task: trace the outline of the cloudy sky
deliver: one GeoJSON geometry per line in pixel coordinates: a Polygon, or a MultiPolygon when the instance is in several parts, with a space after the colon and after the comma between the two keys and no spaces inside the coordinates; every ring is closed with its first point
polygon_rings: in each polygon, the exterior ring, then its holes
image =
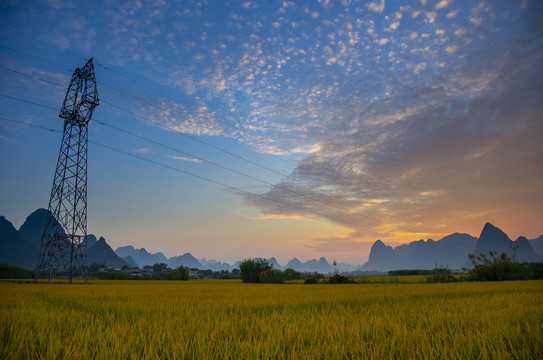
{"type": "Polygon", "coordinates": [[[39,207],[47,207],[61,137],[62,121],[58,115],[72,72],[93,56],[101,104],[95,111],[89,134],[89,232],[106,238],[113,248],[129,244],[171,256],[189,252],[196,256],[231,261],[253,256],[276,257],[283,264],[293,257],[303,260],[321,257],[359,264],[364,262],[375,239],[394,245],[420,239],[438,239],[456,231],[478,236],[485,223],[490,221],[514,238],[521,235],[533,238],[543,234],[543,2],[535,0],[485,1],[470,0],[368,1],[343,0],[301,1],[8,1],[0,2],[0,213],[19,227],[27,215],[39,207]]]}

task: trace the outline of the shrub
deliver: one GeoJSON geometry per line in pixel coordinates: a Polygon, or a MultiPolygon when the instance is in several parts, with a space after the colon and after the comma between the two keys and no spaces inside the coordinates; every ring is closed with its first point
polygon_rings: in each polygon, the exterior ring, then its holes
{"type": "Polygon", "coordinates": [[[257,259],[247,259],[243,261],[240,265],[240,273],[243,283],[284,283],[284,274],[279,270],[273,269],[273,265],[266,259],[259,258],[257,259]]]}
{"type": "Polygon", "coordinates": [[[327,279],[327,283],[332,284],[352,284],[356,282],[351,278],[342,275],[336,274],[327,279]]]}
{"type": "Polygon", "coordinates": [[[5,265],[6,264],[0,264],[0,279],[30,279],[34,278],[34,271],[26,269],[21,267],[5,265]]]}
{"type": "Polygon", "coordinates": [[[446,268],[440,268],[436,267],[435,269],[431,270],[431,274],[427,278],[427,282],[432,283],[443,283],[454,282],[459,281],[452,274],[450,270],[446,268]]]}
{"type": "Polygon", "coordinates": [[[432,274],[432,270],[417,269],[410,269],[406,270],[393,270],[388,272],[389,276],[401,276],[420,275],[430,275],[432,274]]]}
{"type": "Polygon", "coordinates": [[[304,278],[304,274],[300,272],[295,271],[294,269],[288,268],[284,270],[284,275],[286,280],[300,280],[304,278]]]}
{"type": "Polygon", "coordinates": [[[319,279],[313,276],[310,276],[304,279],[304,284],[315,284],[319,283],[319,279]]]}
{"type": "Polygon", "coordinates": [[[179,267],[172,271],[166,274],[166,278],[169,280],[189,280],[190,275],[190,271],[189,268],[183,266],[179,266],[179,267]]]}
{"type": "Polygon", "coordinates": [[[503,252],[498,256],[496,251],[490,251],[488,256],[482,253],[477,256],[470,254],[469,257],[474,267],[469,274],[468,280],[477,281],[493,281],[514,280],[541,279],[543,276],[543,263],[519,263],[512,257],[503,252]]]}
{"type": "Polygon", "coordinates": [[[259,282],[264,283],[273,283],[277,284],[280,283],[284,283],[285,277],[283,272],[277,269],[276,269],[271,268],[266,270],[259,273],[259,282]]]}
{"type": "Polygon", "coordinates": [[[116,280],[127,280],[131,279],[131,275],[127,273],[123,272],[104,272],[102,276],[103,279],[116,280]]]}

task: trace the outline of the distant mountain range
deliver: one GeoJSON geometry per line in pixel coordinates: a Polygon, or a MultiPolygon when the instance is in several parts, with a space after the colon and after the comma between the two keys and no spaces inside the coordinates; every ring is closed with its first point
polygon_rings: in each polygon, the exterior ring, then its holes
{"type": "MultiPolygon", "coordinates": [[[[543,261],[543,235],[536,239],[529,240],[522,236],[513,242],[503,231],[487,222],[478,238],[465,234],[457,233],[449,235],[437,241],[431,240],[419,240],[393,248],[378,240],[373,244],[368,261],[362,265],[354,266],[350,264],[340,263],[336,265],[338,271],[344,273],[357,271],[368,272],[407,269],[431,269],[437,266],[443,266],[453,269],[460,269],[471,265],[468,260],[468,254],[487,253],[491,250],[515,255],[518,260],[524,262],[536,262],[543,261]]],[[[103,237],[98,238],[91,234],[86,237],[87,247],[87,264],[97,263],[116,268],[127,267],[142,267],[162,262],[173,268],[180,266],[217,271],[239,269],[239,261],[232,265],[215,260],[198,259],[188,252],[182,255],[168,258],[161,252],[149,253],[145,248],[137,249],[132,246],[124,246],[113,250],[103,237]]],[[[0,263],[28,268],[34,268],[36,264],[44,225],[47,213],[46,209],[39,209],[29,215],[18,231],[4,216],[0,216],[0,263]]],[[[303,262],[294,257],[284,266],[280,265],[274,257],[268,260],[278,269],[290,268],[303,272],[315,272],[326,274],[334,272],[334,266],[323,257],[303,262]]]]}
{"type": "Polygon", "coordinates": [[[361,266],[362,270],[384,271],[404,269],[430,269],[443,266],[452,269],[470,268],[473,264],[467,259],[470,253],[477,255],[483,253],[487,255],[491,250],[512,255],[521,262],[538,262],[543,261],[543,235],[536,239],[528,240],[524,237],[519,237],[516,241],[512,241],[503,231],[487,222],[478,239],[467,234],[456,233],[447,236],[438,241],[434,241],[430,239],[426,241],[422,240],[416,241],[393,248],[378,240],[372,246],[368,262],[361,266]]]}

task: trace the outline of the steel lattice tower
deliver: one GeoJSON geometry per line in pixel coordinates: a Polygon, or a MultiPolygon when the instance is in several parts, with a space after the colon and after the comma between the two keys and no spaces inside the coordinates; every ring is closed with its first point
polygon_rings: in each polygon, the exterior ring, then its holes
{"type": "Polygon", "coordinates": [[[83,68],[74,70],[59,116],[65,120],[63,134],[47,213],[35,275],[35,282],[43,273],[47,273],[49,281],[58,273],[66,273],[69,283],[73,282],[72,277],[77,273],[83,277],[86,284],[87,232],[87,169],[88,125],[95,107],[99,105],[93,62],[90,58],[83,68]]]}

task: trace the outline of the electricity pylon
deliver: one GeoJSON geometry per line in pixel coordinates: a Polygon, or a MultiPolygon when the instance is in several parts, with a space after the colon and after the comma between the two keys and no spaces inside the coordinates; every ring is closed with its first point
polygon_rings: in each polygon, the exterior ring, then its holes
{"type": "Polygon", "coordinates": [[[34,280],[36,282],[40,275],[46,272],[50,283],[57,273],[66,274],[69,284],[76,272],[80,274],[86,284],[87,278],[86,268],[87,248],[87,161],[88,125],[95,107],[99,105],[93,62],[91,57],[82,69],[77,68],[72,76],[59,116],[64,119],[64,129],[48,208],[34,280]]]}

